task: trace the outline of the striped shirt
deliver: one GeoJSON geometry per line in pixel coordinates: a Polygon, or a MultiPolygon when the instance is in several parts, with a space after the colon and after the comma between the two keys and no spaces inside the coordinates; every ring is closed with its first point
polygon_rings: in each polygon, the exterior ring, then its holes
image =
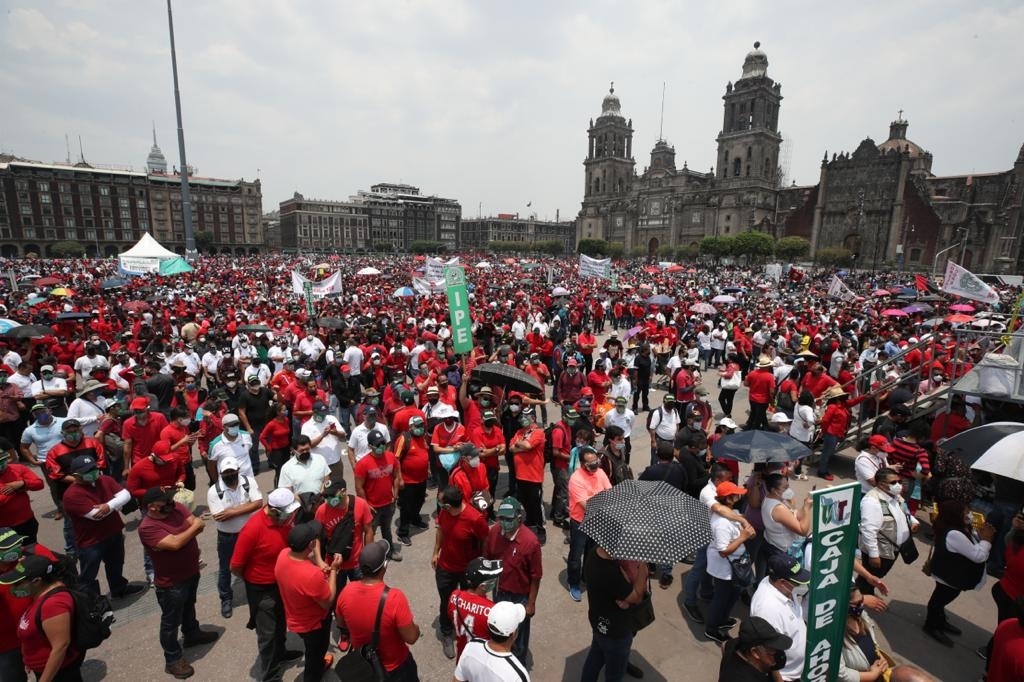
{"type": "Polygon", "coordinates": [[[890,465],[902,465],[900,472],[901,479],[910,479],[919,463],[923,474],[930,474],[930,468],[928,452],[916,443],[899,438],[892,439],[893,452],[888,454],[887,459],[890,465]]]}

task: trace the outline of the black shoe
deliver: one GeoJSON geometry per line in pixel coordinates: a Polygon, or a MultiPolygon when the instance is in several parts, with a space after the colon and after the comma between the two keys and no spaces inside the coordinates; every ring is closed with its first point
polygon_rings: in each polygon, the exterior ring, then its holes
{"type": "Polygon", "coordinates": [[[664,574],[660,576],[658,583],[661,589],[668,589],[672,584],[675,578],[670,574],[664,574]]]}
{"type": "Polygon", "coordinates": [[[626,672],[631,677],[640,679],[644,677],[644,673],[642,669],[632,663],[627,661],[626,672]]]}
{"type": "Polygon", "coordinates": [[[281,657],[283,661],[289,661],[296,660],[303,657],[305,651],[301,650],[285,650],[281,657]]]}
{"type": "Polygon", "coordinates": [[[962,635],[962,630],[947,621],[942,626],[942,630],[947,633],[957,636],[962,635]]]}
{"type": "Polygon", "coordinates": [[[689,605],[684,603],[684,608],[691,620],[699,624],[703,624],[705,620],[699,609],[696,605],[689,605]]]}
{"type": "Polygon", "coordinates": [[[233,614],[233,607],[232,602],[229,598],[228,600],[223,600],[221,606],[221,611],[222,617],[227,618],[231,618],[233,614]]]}
{"type": "Polygon", "coordinates": [[[135,594],[137,594],[147,589],[147,585],[130,583],[121,590],[117,592],[112,592],[111,595],[114,599],[123,599],[135,594]]]}
{"type": "Polygon", "coordinates": [[[708,632],[706,629],[703,634],[705,638],[723,645],[732,639],[732,637],[723,631],[708,632]]]}
{"type": "Polygon", "coordinates": [[[421,529],[427,529],[430,527],[428,522],[418,519],[420,520],[413,521],[412,524],[414,526],[421,529]]]}
{"type": "Polygon", "coordinates": [[[951,648],[954,646],[954,642],[950,639],[948,635],[939,628],[930,626],[926,626],[922,629],[926,634],[944,646],[951,648]]]}
{"type": "Polygon", "coordinates": [[[397,538],[403,545],[408,546],[412,546],[412,542],[408,535],[397,534],[397,538]]]}
{"type": "Polygon", "coordinates": [[[216,632],[199,630],[198,632],[184,638],[184,647],[187,648],[198,646],[211,643],[219,639],[220,633],[216,632]]]}

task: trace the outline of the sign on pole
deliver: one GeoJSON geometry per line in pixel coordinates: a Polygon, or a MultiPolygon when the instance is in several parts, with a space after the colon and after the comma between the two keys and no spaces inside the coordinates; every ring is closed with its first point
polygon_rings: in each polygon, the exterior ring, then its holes
{"type": "Polygon", "coordinates": [[[807,615],[807,635],[803,675],[801,679],[810,682],[833,682],[837,681],[845,631],[855,551],[858,545],[860,484],[855,482],[848,484],[812,492],[813,506],[809,600],[807,615]]]}
{"type": "Polygon", "coordinates": [[[444,277],[446,284],[453,346],[456,353],[467,354],[471,352],[473,348],[471,321],[468,303],[468,294],[464,270],[459,266],[445,266],[444,277]]]}
{"type": "Polygon", "coordinates": [[[314,284],[310,281],[305,281],[303,284],[304,293],[308,316],[312,319],[315,314],[313,300],[313,292],[314,284]]]}

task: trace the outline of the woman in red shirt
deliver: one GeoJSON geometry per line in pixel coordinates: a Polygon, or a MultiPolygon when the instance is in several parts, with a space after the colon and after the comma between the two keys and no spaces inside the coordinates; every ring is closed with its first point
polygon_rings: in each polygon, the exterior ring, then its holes
{"type": "Polygon", "coordinates": [[[0,576],[0,583],[9,585],[12,596],[33,600],[18,623],[18,637],[21,642],[22,659],[26,668],[34,672],[40,681],[82,680],[80,671],[85,654],[74,649],[71,640],[75,604],[71,593],[66,590],[57,564],[45,556],[33,554],[24,557],[14,569],[0,576]]]}
{"type": "MultiPolygon", "coordinates": [[[[1024,510],[1020,510],[1014,517],[1012,521],[1012,529],[1007,538],[1005,554],[1005,568],[1001,577],[991,588],[992,595],[997,607],[997,625],[1005,620],[1016,616],[1016,599],[1024,594],[1024,510]]],[[[991,656],[993,640],[992,637],[984,647],[979,648],[978,653],[984,653],[986,660],[991,656]]]]}
{"type": "Polygon", "coordinates": [[[274,471],[274,486],[277,487],[281,467],[288,461],[290,455],[291,435],[291,424],[287,408],[282,403],[276,403],[268,410],[269,420],[261,432],[259,440],[267,452],[268,460],[274,471]]]}
{"type": "Polygon", "coordinates": [[[828,472],[828,464],[840,441],[845,437],[851,418],[851,414],[845,400],[847,393],[837,385],[828,389],[822,397],[826,399],[826,408],[821,420],[821,428],[823,436],[823,443],[821,456],[818,465],[818,476],[829,481],[834,480],[834,476],[828,472]]]}

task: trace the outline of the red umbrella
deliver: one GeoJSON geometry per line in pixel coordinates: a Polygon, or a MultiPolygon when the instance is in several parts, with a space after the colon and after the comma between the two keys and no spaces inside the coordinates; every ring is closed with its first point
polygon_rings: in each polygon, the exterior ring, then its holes
{"type": "Polygon", "coordinates": [[[672,273],[681,272],[685,270],[686,269],[682,266],[677,264],[670,266],[667,270],[667,272],[672,273]]]}
{"type": "Polygon", "coordinates": [[[975,311],[974,307],[968,304],[955,304],[949,306],[949,309],[954,311],[966,313],[970,313],[975,311]]]}
{"type": "Polygon", "coordinates": [[[661,271],[661,269],[657,267],[653,266],[649,266],[644,268],[644,272],[651,274],[659,274],[661,271]]]}
{"type": "Polygon", "coordinates": [[[61,280],[53,277],[45,277],[36,280],[34,285],[41,286],[56,286],[61,284],[61,280]]]}
{"type": "Polygon", "coordinates": [[[131,301],[124,304],[123,309],[134,312],[141,312],[149,309],[149,304],[144,301],[131,301]]]}
{"type": "Polygon", "coordinates": [[[871,294],[876,297],[890,296],[891,292],[885,289],[878,289],[871,294]]]}
{"type": "Polygon", "coordinates": [[[908,316],[907,312],[901,309],[890,308],[890,309],[883,310],[881,314],[885,316],[899,317],[903,317],[908,316]]]}
{"type": "Polygon", "coordinates": [[[944,320],[947,322],[955,324],[969,323],[975,320],[974,316],[963,314],[958,313],[947,316],[944,320]]]}

